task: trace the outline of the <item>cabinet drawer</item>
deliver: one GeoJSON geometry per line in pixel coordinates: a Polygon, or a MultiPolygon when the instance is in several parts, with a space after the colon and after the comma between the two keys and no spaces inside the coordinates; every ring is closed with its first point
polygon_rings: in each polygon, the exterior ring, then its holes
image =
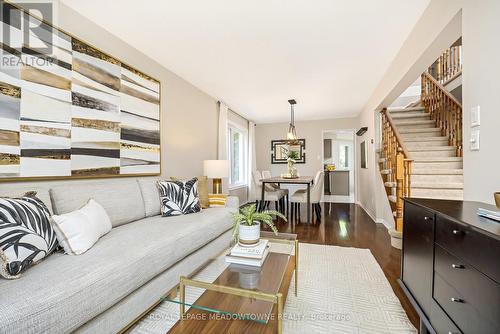
{"type": "Polygon", "coordinates": [[[434,213],[411,203],[406,203],[404,208],[403,243],[403,254],[402,279],[408,289],[423,311],[427,316],[430,312],[430,305],[432,298],[433,260],[434,244],[434,213]]]}
{"type": "Polygon", "coordinates": [[[500,312],[500,285],[490,279],[470,266],[467,262],[459,259],[448,252],[438,245],[436,245],[435,252],[435,271],[462,295],[464,300],[480,313],[483,317],[488,319],[492,322],[499,322],[500,312]]]}
{"type": "Polygon", "coordinates": [[[437,214],[436,219],[436,242],[445,249],[459,258],[466,261],[477,269],[485,274],[500,284],[500,241],[475,231],[469,227],[447,219],[437,214]]]}
{"type": "Polygon", "coordinates": [[[433,300],[431,307],[431,314],[430,321],[436,333],[441,334],[441,333],[446,334],[459,334],[463,333],[459,329],[442,309],[437,302],[433,300]]]}
{"type": "Polygon", "coordinates": [[[434,291],[433,296],[442,308],[456,324],[463,333],[484,334],[497,334],[500,329],[498,326],[498,320],[495,322],[487,318],[473,305],[467,300],[465,296],[454,287],[449,284],[439,273],[435,272],[434,279],[434,291]]]}

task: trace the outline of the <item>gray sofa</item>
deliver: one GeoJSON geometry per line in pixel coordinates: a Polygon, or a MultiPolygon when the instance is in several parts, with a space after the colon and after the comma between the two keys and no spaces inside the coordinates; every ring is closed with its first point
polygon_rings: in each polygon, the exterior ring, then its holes
{"type": "MultiPolygon", "coordinates": [[[[224,250],[229,244],[231,233],[231,221],[230,212],[235,212],[239,204],[237,198],[230,197],[226,208],[211,208],[195,214],[173,217],[161,217],[159,197],[155,179],[150,178],[138,179],[126,178],[111,182],[101,181],[61,184],[53,186],[37,186],[38,195],[56,215],[80,208],[92,197],[105,208],[112,221],[113,229],[83,255],[73,256],[56,253],[29,269],[17,280],[0,279],[0,333],[116,333],[139,316],[177,284],[181,275],[189,275],[204,263],[224,250]]],[[[2,189],[0,195],[6,195],[2,189]]]]}

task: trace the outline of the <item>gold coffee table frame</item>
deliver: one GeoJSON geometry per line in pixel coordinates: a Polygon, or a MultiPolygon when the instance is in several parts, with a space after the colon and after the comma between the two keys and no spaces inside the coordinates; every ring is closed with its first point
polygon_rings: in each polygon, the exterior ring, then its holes
{"type": "MultiPolygon", "coordinates": [[[[185,290],[186,286],[198,288],[243,297],[269,302],[277,305],[276,309],[277,323],[277,333],[282,334],[282,323],[284,302],[283,298],[283,294],[279,292],[275,294],[266,293],[238,288],[224,286],[187,278],[187,277],[181,275],[179,284],[180,318],[182,322],[185,312],[185,290]]],[[[295,296],[297,296],[298,290],[298,267],[299,245],[298,240],[294,239],[294,250],[295,254],[294,273],[295,283],[294,290],[295,296]]],[[[292,244],[290,239],[283,239],[265,238],[273,243],[292,244]]]]}

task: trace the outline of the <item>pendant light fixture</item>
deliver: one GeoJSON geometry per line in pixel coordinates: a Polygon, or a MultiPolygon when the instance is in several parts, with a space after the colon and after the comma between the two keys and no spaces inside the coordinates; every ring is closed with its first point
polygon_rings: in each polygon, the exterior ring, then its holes
{"type": "Polygon", "coordinates": [[[290,102],[291,110],[291,118],[288,131],[287,134],[287,141],[290,143],[294,143],[298,141],[296,130],[294,122],[294,107],[296,103],[297,102],[293,99],[288,100],[289,104],[290,102]]]}

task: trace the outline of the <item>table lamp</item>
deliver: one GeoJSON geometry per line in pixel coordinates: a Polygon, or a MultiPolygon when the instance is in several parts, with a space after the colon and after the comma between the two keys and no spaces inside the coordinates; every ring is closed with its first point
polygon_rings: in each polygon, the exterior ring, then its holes
{"type": "Polygon", "coordinates": [[[228,160],[204,160],[204,175],[208,177],[213,179],[213,194],[222,194],[222,178],[225,178],[229,176],[229,165],[228,160]]]}

